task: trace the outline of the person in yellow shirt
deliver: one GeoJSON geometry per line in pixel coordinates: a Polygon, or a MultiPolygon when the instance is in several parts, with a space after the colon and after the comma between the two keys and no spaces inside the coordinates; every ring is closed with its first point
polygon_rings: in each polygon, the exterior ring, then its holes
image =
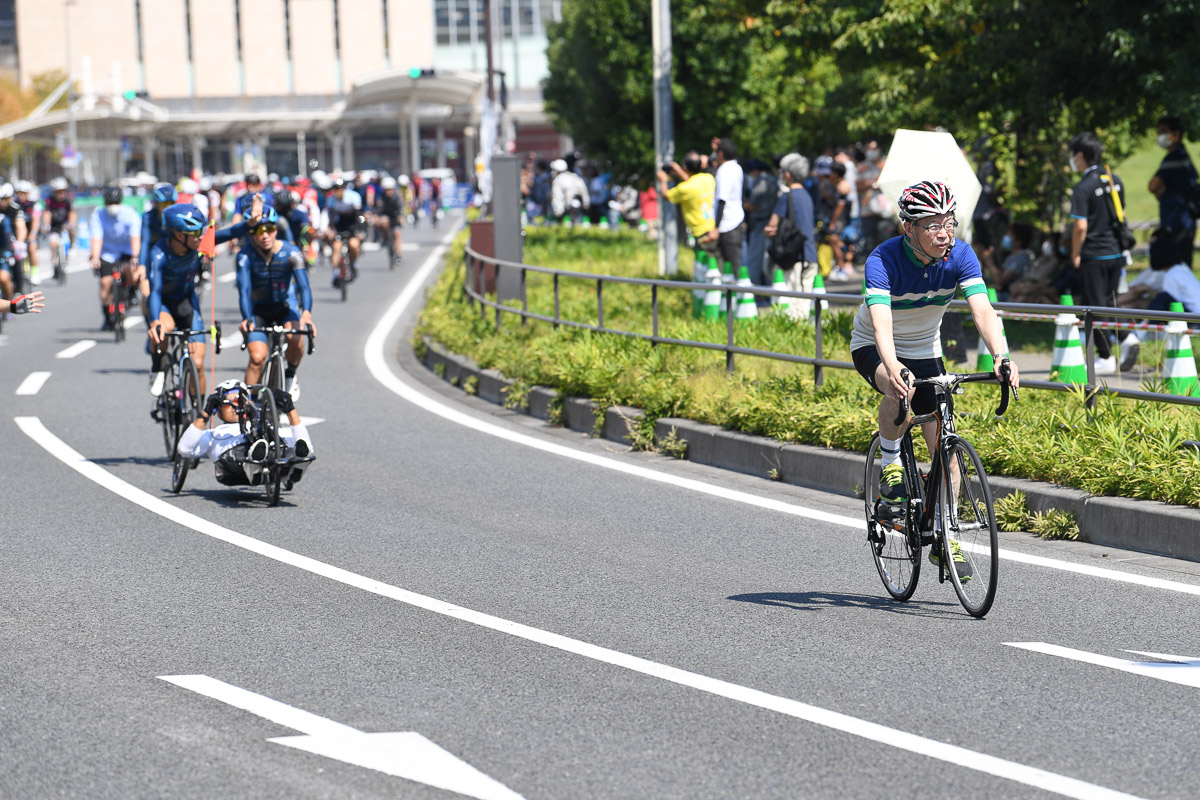
{"type": "Polygon", "coordinates": [[[670,175],[660,168],[657,173],[660,192],[671,203],[681,208],[685,225],[695,240],[697,251],[702,249],[716,257],[716,241],[709,248],[704,241],[705,235],[715,227],[714,204],[716,184],[713,175],[703,170],[703,159],[697,151],[690,151],[684,155],[683,166],[673,161],[669,166],[671,171],[681,182],[672,188],[668,188],[670,175]]]}

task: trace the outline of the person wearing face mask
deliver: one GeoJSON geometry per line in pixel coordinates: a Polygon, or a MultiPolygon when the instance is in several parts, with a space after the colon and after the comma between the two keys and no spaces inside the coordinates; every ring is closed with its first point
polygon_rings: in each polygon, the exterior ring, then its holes
{"type": "MultiPolygon", "coordinates": [[[[1115,305],[1121,271],[1125,264],[1123,251],[1114,230],[1112,190],[1116,191],[1124,208],[1125,202],[1123,183],[1112,173],[1112,184],[1101,166],[1102,145],[1093,132],[1078,133],[1068,144],[1069,164],[1073,171],[1083,173],[1083,177],[1073,189],[1069,217],[1073,222],[1069,244],[1070,262],[1074,269],[1078,290],[1076,300],[1079,305],[1111,307],[1115,305]]],[[[1105,332],[1098,327],[1093,329],[1096,357],[1094,366],[1096,375],[1116,374],[1117,363],[1105,332]]]]}
{"type": "MultiPolygon", "coordinates": [[[[867,259],[865,270],[866,295],[854,319],[851,344],[853,362],[858,372],[882,397],[878,418],[883,464],[878,496],[890,504],[905,502],[904,469],[900,461],[900,441],[909,423],[895,424],[900,400],[912,394],[910,408],[917,415],[933,412],[936,399],[933,387],[922,387],[913,392],[902,370],[919,379],[945,374],[939,333],[942,319],[952,298],[960,289],[969,306],[974,322],[994,360],[994,368],[998,378],[1005,363],[1011,366],[1012,387],[1020,387],[1017,365],[1010,363],[1000,322],[988,298],[978,259],[970,246],[955,238],[957,203],[949,187],[938,181],[922,181],[903,190],[898,201],[903,234],[883,242],[867,259]]],[[[927,442],[933,450],[936,421],[922,426],[927,442]]]]}
{"type": "Polygon", "coordinates": [[[99,298],[104,318],[103,330],[110,330],[112,325],[109,306],[112,300],[113,266],[119,266],[126,286],[139,286],[146,276],[138,260],[140,249],[142,229],[142,218],[134,209],[123,204],[124,191],[118,186],[108,186],[103,193],[104,206],[95,210],[90,219],[91,239],[91,267],[100,280],[99,298]]]}
{"type": "MultiPolygon", "coordinates": [[[[1200,177],[1183,143],[1183,125],[1181,119],[1175,116],[1164,116],[1157,123],[1157,144],[1167,151],[1157,171],[1151,179],[1148,188],[1158,199],[1160,228],[1164,231],[1175,234],[1188,243],[1194,242],[1196,220],[1189,207],[1189,199],[1200,193],[1200,177]]],[[[1191,267],[1193,259],[1192,247],[1187,247],[1184,261],[1191,267]]]]}

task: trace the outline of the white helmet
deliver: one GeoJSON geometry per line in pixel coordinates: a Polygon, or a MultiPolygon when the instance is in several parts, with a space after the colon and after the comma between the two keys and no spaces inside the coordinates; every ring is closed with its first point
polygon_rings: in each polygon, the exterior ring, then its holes
{"type": "Polygon", "coordinates": [[[389,176],[383,177],[380,182],[380,187],[384,190],[396,189],[397,184],[397,180],[389,176]]]}
{"type": "Polygon", "coordinates": [[[551,171],[556,173],[561,172],[566,172],[568,168],[566,161],[563,159],[554,159],[549,166],[551,171]]]}
{"type": "Polygon", "coordinates": [[[30,193],[34,191],[34,186],[29,180],[18,180],[15,189],[16,193],[30,193]]]}
{"type": "Polygon", "coordinates": [[[49,184],[52,191],[63,191],[69,188],[68,180],[64,176],[59,176],[52,179],[49,184]]]}
{"type": "Polygon", "coordinates": [[[190,178],[184,178],[179,183],[179,191],[184,194],[195,195],[199,190],[199,186],[196,181],[190,178]]]}
{"type": "Polygon", "coordinates": [[[5,182],[0,185],[0,199],[6,199],[14,197],[14,189],[11,183],[5,182]]]}
{"type": "Polygon", "coordinates": [[[398,184],[402,187],[406,187],[410,185],[410,181],[409,176],[401,174],[398,179],[398,184]]]}
{"type": "Polygon", "coordinates": [[[200,190],[204,192],[210,191],[213,187],[213,182],[212,178],[208,176],[205,176],[200,179],[199,186],[200,190]]]}

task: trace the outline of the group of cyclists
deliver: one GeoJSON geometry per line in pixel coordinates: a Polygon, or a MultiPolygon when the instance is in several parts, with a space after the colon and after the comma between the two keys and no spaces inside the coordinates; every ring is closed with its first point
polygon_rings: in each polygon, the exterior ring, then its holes
{"type": "MultiPolygon", "coordinates": [[[[333,266],[333,286],[354,279],[365,235],[377,234],[396,264],[401,260],[403,226],[414,220],[416,195],[407,176],[326,174],[318,171],[310,177],[286,183],[250,174],[229,205],[214,186],[187,179],[177,185],[159,183],[142,202],[149,207],[139,213],[120,186],[107,186],[102,193],[103,205],[80,224],[66,178],[53,179],[41,205],[31,198],[37,192],[25,182],[0,183],[0,313],[38,312],[44,307],[41,293],[19,295],[19,265],[26,261],[36,268],[39,233],[56,255],[77,244],[79,224],[86,225],[89,263],[97,277],[104,330],[125,325],[114,303],[114,286],[119,285],[142,308],[151,363],[149,393],[161,396],[170,362],[170,331],[187,331],[187,348],[198,370],[200,396],[206,396],[207,333],[200,297],[200,285],[211,277],[211,262],[217,247],[227,244],[236,264],[236,287],[243,334],[249,359],[242,379],[220,383],[208,398],[193,430],[187,427],[178,448],[189,458],[211,457],[223,482],[238,485],[249,471],[231,466],[251,460],[260,443],[240,441],[234,430],[221,431],[219,421],[253,399],[268,353],[268,340],[262,329],[278,326],[315,332],[309,271],[324,254],[333,266]],[[202,436],[211,416],[219,427],[202,436]],[[217,229],[229,211],[230,225],[217,229]],[[342,270],[343,242],[348,262],[342,270]]],[[[305,351],[300,335],[287,336],[283,391],[274,393],[278,409],[292,423],[286,444],[296,463],[306,468],[312,459],[312,444],[293,407],[301,393],[296,374],[305,351]]]]}

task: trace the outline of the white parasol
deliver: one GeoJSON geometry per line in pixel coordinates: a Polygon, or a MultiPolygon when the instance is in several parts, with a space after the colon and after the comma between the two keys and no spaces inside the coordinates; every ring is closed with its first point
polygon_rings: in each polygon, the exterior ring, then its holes
{"type": "Polygon", "coordinates": [[[956,217],[960,224],[959,239],[969,230],[970,222],[982,188],[974,169],[951,134],[947,132],[933,132],[898,129],[877,183],[880,189],[895,205],[902,191],[909,186],[923,180],[941,181],[949,186],[957,201],[956,217]]]}

